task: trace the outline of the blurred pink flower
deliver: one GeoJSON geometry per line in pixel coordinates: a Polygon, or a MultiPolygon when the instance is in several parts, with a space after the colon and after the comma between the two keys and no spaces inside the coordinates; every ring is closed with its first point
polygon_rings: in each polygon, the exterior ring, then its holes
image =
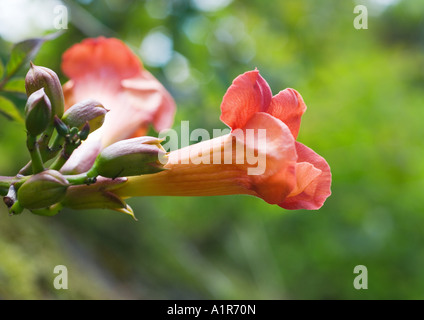
{"type": "Polygon", "coordinates": [[[102,127],[89,135],[88,139],[75,151],[61,170],[65,172],[83,172],[89,169],[100,150],[117,141],[146,134],[150,124],[158,131],[171,127],[173,122],[176,107],[173,98],[163,86],[154,76],[144,69],[142,63],[132,51],[119,39],[99,37],[86,39],[70,48],[62,56],[62,69],[65,75],[71,79],[63,85],[66,108],[82,100],[91,99],[97,100],[109,111],[106,116],[102,127]]]}

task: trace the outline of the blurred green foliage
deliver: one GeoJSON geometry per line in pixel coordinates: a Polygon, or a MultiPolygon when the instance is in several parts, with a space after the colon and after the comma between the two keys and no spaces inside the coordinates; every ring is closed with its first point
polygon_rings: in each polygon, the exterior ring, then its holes
{"type": "MultiPolygon", "coordinates": [[[[292,0],[282,1],[236,0],[214,11],[201,11],[203,1],[137,1],[109,0],[105,1],[64,1],[71,13],[69,29],[60,37],[44,44],[34,63],[54,69],[66,81],[60,69],[61,55],[70,46],[86,37],[101,35],[119,37],[143,57],[141,41],[156,31],[166,36],[171,45],[170,60],[160,64],[143,59],[145,65],[173,94],[178,106],[174,129],[178,129],[181,120],[189,120],[191,129],[202,127],[210,130],[225,127],[219,120],[221,99],[233,79],[239,74],[257,67],[275,93],[287,87],[295,88],[301,93],[308,107],[304,116],[298,140],[307,145],[326,158],[332,168],[333,180],[332,195],[320,211],[287,211],[249,196],[181,198],[164,197],[129,199],[139,221],[111,211],[64,211],[52,218],[34,216],[25,211],[21,216],[8,217],[4,205],[0,209],[0,299],[364,299],[424,299],[424,231],[424,149],[423,145],[424,89],[424,3],[417,1],[399,1],[384,9],[376,5],[377,1],[332,1],[292,0]],[[353,27],[354,6],[365,3],[369,10],[368,30],[358,30],[353,27]],[[69,290],[53,289],[54,266],[67,265],[69,276],[69,290]],[[353,286],[355,265],[364,265],[368,268],[369,290],[356,290],[353,286]]],[[[27,162],[24,126],[0,117],[0,175],[12,175],[27,162]]],[[[0,57],[5,64],[10,44],[4,41],[0,44],[0,57]]],[[[24,102],[14,98],[22,110],[24,102]]]]}

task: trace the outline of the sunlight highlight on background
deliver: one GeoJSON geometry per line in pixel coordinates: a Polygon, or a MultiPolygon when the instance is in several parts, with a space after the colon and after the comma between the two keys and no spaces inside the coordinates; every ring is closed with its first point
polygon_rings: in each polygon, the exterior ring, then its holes
{"type": "Polygon", "coordinates": [[[54,10],[55,7],[62,4],[62,2],[58,0],[0,0],[0,36],[4,39],[11,42],[17,42],[32,37],[38,37],[43,35],[50,30],[54,30],[54,19],[55,15],[54,10]]]}
{"type": "Polygon", "coordinates": [[[202,11],[207,11],[211,12],[220,10],[224,8],[229,5],[232,1],[233,0],[192,0],[194,7],[202,11]]]}
{"type": "Polygon", "coordinates": [[[140,47],[139,52],[145,64],[155,67],[160,67],[165,65],[171,60],[173,51],[173,41],[164,31],[160,30],[153,30],[144,38],[142,42],[140,47]]]}

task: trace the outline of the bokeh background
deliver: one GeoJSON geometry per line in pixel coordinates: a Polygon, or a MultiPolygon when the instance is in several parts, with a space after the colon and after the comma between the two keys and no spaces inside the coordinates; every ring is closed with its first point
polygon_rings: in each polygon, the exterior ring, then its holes
{"type": "MultiPolygon", "coordinates": [[[[0,59],[6,64],[12,43],[53,31],[54,5],[65,4],[69,11],[69,24],[65,34],[44,44],[34,62],[55,70],[66,81],[60,69],[61,55],[69,47],[87,37],[112,36],[123,40],[141,57],[146,68],[156,76],[174,96],[178,106],[174,128],[178,130],[181,121],[189,119],[191,128],[225,128],[219,120],[221,98],[236,75],[257,67],[275,93],[287,87],[295,88],[301,93],[307,105],[298,140],[328,159],[333,175],[332,195],[319,211],[287,211],[250,196],[200,197],[157,197],[130,199],[139,222],[125,215],[105,210],[78,211],[66,210],[51,218],[36,216],[26,212],[19,216],[9,217],[4,205],[0,206],[0,299],[424,299],[424,293],[424,103],[424,2],[400,0],[326,1],[298,0],[276,1],[242,0],[56,1],[0,0],[0,59]],[[69,290],[56,290],[53,286],[55,265],[67,265],[69,290]],[[356,290],[353,286],[355,265],[365,265],[368,269],[368,290],[356,290]],[[360,3],[368,8],[368,29],[354,29],[354,7],[360,3]]],[[[24,126],[0,116],[0,175],[14,175],[27,161],[24,126]]],[[[12,97],[22,112],[25,100],[12,97]]]]}

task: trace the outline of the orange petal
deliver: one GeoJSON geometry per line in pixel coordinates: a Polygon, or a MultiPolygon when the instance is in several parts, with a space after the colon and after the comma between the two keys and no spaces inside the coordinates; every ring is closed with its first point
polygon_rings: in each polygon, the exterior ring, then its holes
{"type": "Polygon", "coordinates": [[[306,110],[306,106],[300,94],[296,90],[288,88],[280,92],[272,98],[272,100],[267,112],[279,119],[283,121],[290,129],[296,139],[300,128],[301,117],[306,110]]]}
{"type": "MultiPolygon", "coordinates": [[[[247,148],[253,148],[252,144],[256,143],[255,149],[257,150],[258,156],[262,156],[266,157],[266,168],[264,174],[250,176],[253,182],[252,186],[253,190],[263,199],[267,202],[273,204],[278,204],[290,194],[296,183],[295,172],[295,165],[297,157],[295,146],[295,141],[289,129],[283,122],[268,114],[268,113],[261,112],[255,114],[247,123],[243,129],[246,133],[250,129],[257,130],[259,129],[266,130],[266,140],[263,141],[255,139],[249,139],[248,135],[245,142],[247,148]]],[[[262,162],[259,159],[258,163],[262,162]]]]}
{"type": "Polygon", "coordinates": [[[140,61],[128,47],[120,39],[99,37],[86,39],[79,43],[74,45],[63,54],[62,59],[62,69],[65,75],[74,80],[86,77],[88,74],[92,80],[97,79],[104,79],[120,81],[122,79],[133,77],[142,70],[142,65],[140,61]]]}
{"type": "Polygon", "coordinates": [[[294,210],[300,209],[315,210],[321,208],[326,199],[331,195],[331,173],[330,168],[325,159],[317,154],[313,150],[298,142],[296,142],[296,149],[298,156],[298,162],[296,166],[297,186],[287,198],[287,199],[278,205],[284,208],[294,210]]]}
{"type": "Polygon", "coordinates": [[[266,111],[271,101],[272,95],[271,90],[268,84],[260,75],[258,70],[252,70],[254,71],[249,71],[237,77],[227,91],[223,98],[221,106],[221,115],[220,119],[232,129],[242,128],[253,114],[259,112],[266,111]]]}

